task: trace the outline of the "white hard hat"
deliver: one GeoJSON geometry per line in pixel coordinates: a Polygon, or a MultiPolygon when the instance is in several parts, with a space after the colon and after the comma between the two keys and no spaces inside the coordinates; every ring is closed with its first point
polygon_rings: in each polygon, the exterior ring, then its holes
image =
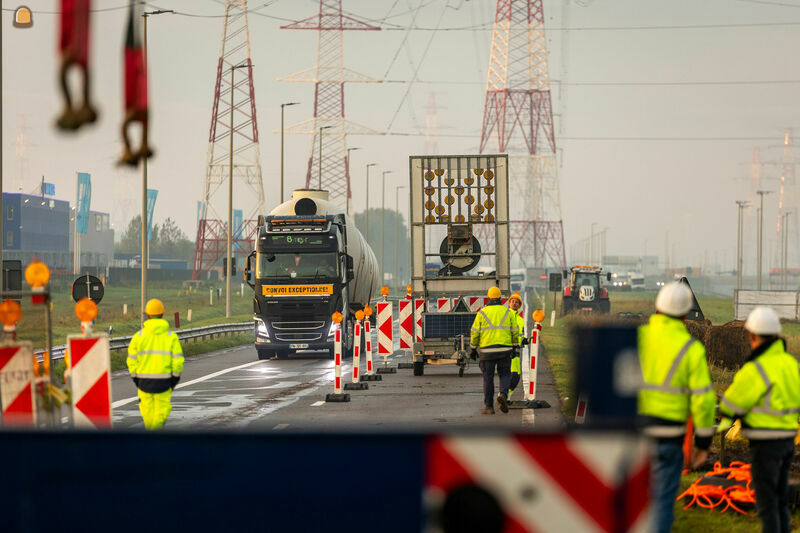
{"type": "Polygon", "coordinates": [[[745,329],[751,333],[757,335],[766,336],[779,335],[781,332],[781,324],[778,315],[771,307],[763,306],[758,306],[749,314],[745,324],[745,329]]]}
{"type": "Polygon", "coordinates": [[[687,315],[693,304],[692,292],[685,283],[673,282],[665,285],[658,293],[655,304],[656,310],[663,314],[674,317],[682,317],[687,315]]]}

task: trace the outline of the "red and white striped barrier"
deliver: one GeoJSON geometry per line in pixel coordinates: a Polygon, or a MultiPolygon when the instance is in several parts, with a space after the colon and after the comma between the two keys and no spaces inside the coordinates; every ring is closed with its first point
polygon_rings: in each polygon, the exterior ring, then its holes
{"type": "Polygon", "coordinates": [[[528,375],[529,379],[528,390],[527,388],[525,399],[534,401],[535,397],[537,376],[538,372],[537,361],[539,353],[541,326],[541,323],[536,322],[534,325],[531,337],[528,375]]]}
{"type": "Polygon", "coordinates": [[[488,301],[488,298],[482,297],[474,297],[470,296],[465,298],[466,304],[467,302],[468,307],[471,312],[478,312],[481,308],[485,306],[488,301]]]}
{"type": "Polygon", "coordinates": [[[0,349],[0,407],[2,411],[2,424],[6,427],[35,427],[37,418],[36,408],[33,364],[34,358],[31,342],[4,342],[0,349]]]}
{"type": "MultiPolygon", "coordinates": [[[[342,354],[342,337],[341,324],[337,321],[334,336],[334,362],[335,366],[334,381],[334,394],[326,394],[326,402],[350,402],[350,395],[342,392],[342,372],[341,368],[342,354]]],[[[341,316],[339,316],[339,320],[341,320],[341,316]]]]}
{"type": "Polygon", "coordinates": [[[354,340],[352,378],[352,383],[359,383],[360,375],[359,377],[360,356],[362,336],[361,329],[362,325],[360,320],[356,320],[354,327],[354,340]]]}
{"type": "Polygon", "coordinates": [[[373,375],[372,345],[371,325],[368,317],[364,322],[364,331],[366,343],[365,349],[366,357],[366,375],[373,375]]]}
{"type": "Polygon", "coordinates": [[[584,395],[580,395],[578,400],[575,418],[575,423],[580,424],[584,424],[588,408],[588,403],[584,395]]]}
{"type": "Polygon", "coordinates": [[[415,334],[416,342],[422,342],[422,316],[424,308],[425,301],[422,299],[415,299],[414,302],[415,330],[415,334]]]}
{"type": "MultiPolygon", "coordinates": [[[[377,334],[378,346],[378,355],[385,358],[393,354],[393,310],[391,302],[383,302],[377,304],[377,309],[378,313],[377,318],[378,336],[377,334]]],[[[409,303],[400,301],[399,304],[409,303]]]]}
{"type": "Polygon", "coordinates": [[[109,340],[106,335],[91,336],[75,335],[67,337],[70,365],[70,373],[72,392],[72,410],[74,427],[81,428],[110,428],[112,424],[112,413],[110,367],[110,351],[109,340]]]}
{"type": "Polygon", "coordinates": [[[491,493],[503,514],[503,531],[547,533],[574,532],[609,532],[623,531],[634,533],[650,531],[649,473],[650,467],[647,441],[640,436],[609,433],[586,434],[529,434],[512,436],[462,435],[432,437],[428,442],[426,454],[427,463],[425,501],[433,513],[459,511],[442,509],[449,495],[468,487],[478,487],[491,493]]]}
{"type": "Polygon", "coordinates": [[[451,312],[452,308],[452,302],[451,298],[437,298],[437,312],[443,313],[447,312],[451,312]]]}
{"type": "Polygon", "coordinates": [[[359,318],[364,319],[362,311],[358,311],[354,327],[353,357],[352,362],[353,366],[352,373],[352,382],[344,385],[345,390],[364,390],[370,388],[367,382],[361,382],[360,369],[360,362],[362,335],[362,320],[357,319],[359,318]]]}
{"type": "Polygon", "coordinates": [[[399,343],[399,348],[402,350],[410,350],[414,341],[414,320],[413,313],[414,305],[411,300],[399,301],[399,332],[400,336],[399,343]]]}

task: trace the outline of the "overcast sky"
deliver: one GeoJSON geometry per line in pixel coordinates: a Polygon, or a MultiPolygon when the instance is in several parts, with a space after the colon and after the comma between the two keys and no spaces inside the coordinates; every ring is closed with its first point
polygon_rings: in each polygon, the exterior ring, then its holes
{"type": "MultiPolygon", "coordinates": [[[[561,200],[567,250],[589,234],[592,223],[608,230],[608,253],[664,255],[667,230],[674,265],[725,262],[731,268],[736,254],[736,199],[749,199],[752,150],[759,146],[764,162],[781,162],[784,129],[800,125],[797,97],[800,86],[800,0],[585,0],[570,3],[566,21],[562,1],[544,1],[560,162],[561,200]]],[[[479,140],[495,5],[491,0],[343,0],[344,10],[383,25],[383,32],[346,32],[344,43],[345,66],[388,83],[348,84],[345,90],[347,119],[391,135],[348,137],[348,146],[361,148],[352,153],[353,201],[357,211],[364,205],[364,164],[375,161],[378,171],[393,170],[386,207],[394,207],[394,186],[407,183],[408,156],[422,151],[429,94],[435,97],[439,130],[438,147],[441,153],[476,153],[479,140]],[[448,31],[403,31],[415,15],[418,27],[439,27],[448,31]],[[416,69],[419,83],[408,86],[416,69]]],[[[121,231],[140,208],[140,173],[115,167],[120,151],[122,53],[127,9],[96,12],[92,17],[93,94],[102,115],[98,124],[74,135],[58,134],[52,126],[62,104],[56,86],[58,16],[51,14],[60,4],[52,0],[25,0],[35,13],[33,29],[13,29],[9,2],[3,15],[3,155],[4,191],[33,191],[42,177],[56,184],[57,197],[74,201],[75,171],[91,172],[93,183],[92,209],[110,212],[115,229],[121,231]]],[[[197,203],[202,193],[215,75],[221,39],[223,4],[216,0],[157,0],[149,5],[201,16],[163,15],[149,21],[151,137],[156,153],[149,166],[150,186],[160,191],[155,213],[156,223],[170,216],[194,239],[197,203]]],[[[276,204],[279,164],[280,102],[299,101],[301,105],[287,109],[287,126],[312,117],[313,84],[277,82],[277,78],[315,65],[317,32],[280,30],[284,20],[313,16],[320,4],[313,0],[251,0],[250,31],[264,182],[268,209],[276,204]]],[[[304,186],[311,140],[306,136],[287,136],[286,177],[289,188],[304,186]]],[[[777,194],[765,197],[766,250],[774,250],[777,194]]],[[[777,191],[780,166],[764,164],[762,188],[777,191]]],[[[125,0],[95,0],[94,9],[123,7],[125,0]]],[[[800,247],[798,217],[789,224],[794,249],[800,247]]],[[[787,187],[783,202],[789,207],[798,205],[792,187],[787,187]]],[[[371,191],[373,204],[379,202],[377,180],[371,191]]]]}

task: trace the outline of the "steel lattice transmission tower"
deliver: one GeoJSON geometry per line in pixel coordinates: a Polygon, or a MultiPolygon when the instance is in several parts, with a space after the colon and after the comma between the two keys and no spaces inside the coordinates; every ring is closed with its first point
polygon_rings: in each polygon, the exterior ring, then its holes
{"type": "Polygon", "coordinates": [[[285,133],[313,135],[306,177],[306,188],[321,188],[329,191],[330,200],[345,206],[350,195],[350,177],[346,141],[346,134],[379,134],[373,130],[345,120],[344,83],[349,82],[378,82],[378,80],[345,68],[343,64],[343,30],[381,30],[377,28],[342,14],[342,0],[320,0],[319,14],[281,27],[283,29],[318,30],[317,65],[280,79],[280,81],[311,82],[315,85],[313,118],[287,128],[285,133]],[[318,160],[320,151],[320,133],[322,137],[322,162],[318,160]]]}
{"type": "Polygon", "coordinates": [[[264,195],[256,111],[247,11],[247,0],[226,0],[220,56],[218,61],[207,156],[207,168],[200,207],[193,275],[194,280],[210,269],[221,266],[226,250],[227,216],[221,217],[218,212],[227,213],[227,208],[217,211],[214,206],[215,198],[220,207],[222,201],[228,202],[224,194],[217,199],[214,194],[229,178],[232,158],[234,184],[246,183],[249,198],[255,199],[255,204],[243,219],[241,227],[233,228],[233,248],[240,251],[248,249],[256,228],[255,216],[263,209],[264,195]]]}
{"type": "Polygon", "coordinates": [[[541,267],[547,266],[564,267],[566,263],[556,163],[556,149],[548,69],[542,0],[498,0],[491,49],[480,146],[481,154],[486,150],[491,140],[496,139],[496,151],[510,154],[511,205],[510,249],[520,265],[541,267]]]}

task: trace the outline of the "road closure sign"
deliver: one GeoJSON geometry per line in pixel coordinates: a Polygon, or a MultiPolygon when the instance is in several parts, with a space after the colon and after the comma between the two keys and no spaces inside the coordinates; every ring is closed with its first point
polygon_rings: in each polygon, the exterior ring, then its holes
{"type": "Polygon", "coordinates": [[[96,303],[100,303],[104,295],[104,287],[102,282],[98,277],[87,274],[77,278],[74,282],[72,288],[72,297],[75,302],[87,297],[96,303]]]}

